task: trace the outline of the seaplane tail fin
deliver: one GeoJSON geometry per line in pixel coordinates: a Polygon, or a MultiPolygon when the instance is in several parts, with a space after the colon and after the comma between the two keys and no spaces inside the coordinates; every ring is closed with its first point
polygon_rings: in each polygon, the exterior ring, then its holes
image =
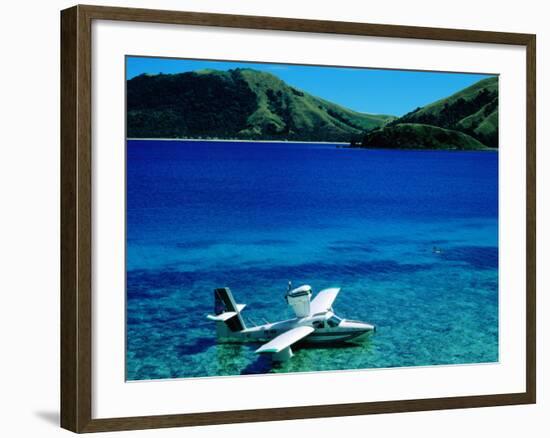
{"type": "Polygon", "coordinates": [[[289,330],[279,335],[256,350],[255,353],[269,353],[273,355],[272,358],[276,361],[283,361],[291,358],[293,354],[290,346],[312,333],[315,329],[310,326],[300,326],[289,330]]]}
{"type": "Polygon", "coordinates": [[[226,330],[219,330],[219,332],[223,332],[227,331],[232,332],[239,332],[247,328],[241,315],[241,311],[244,309],[245,305],[236,303],[232,294],[229,288],[218,288],[214,290],[214,311],[215,315],[208,315],[207,318],[216,322],[220,329],[222,328],[226,330]]]}
{"type": "Polygon", "coordinates": [[[332,308],[332,305],[341,289],[339,288],[329,288],[321,291],[314,297],[310,304],[310,313],[311,315],[322,312],[326,312],[332,308]]]}

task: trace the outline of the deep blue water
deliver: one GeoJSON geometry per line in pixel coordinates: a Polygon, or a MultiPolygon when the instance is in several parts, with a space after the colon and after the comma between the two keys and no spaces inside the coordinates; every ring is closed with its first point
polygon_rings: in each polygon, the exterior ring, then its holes
{"type": "Polygon", "coordinates": [[[498,152],[355,150],[322,144],[250,143],[133,140],[127,142],[127,376],[129,380],[284,372],[498,362],[498,152]],[[253,354],[258,345],[217,345],[214,325],[204,317],[213,308],[213,288],[230,286],[238,302],[246,303],[245,319],[257,323],[282,319],[291,315],[284,301],[287,281],[311,284],[315,291],[336,285],[343,289],[333,307],[339,316],[376,323],[377,333],[362,345],[339,348],[299,348],[290,362],[274,367],[268,360],[253,354]]]}

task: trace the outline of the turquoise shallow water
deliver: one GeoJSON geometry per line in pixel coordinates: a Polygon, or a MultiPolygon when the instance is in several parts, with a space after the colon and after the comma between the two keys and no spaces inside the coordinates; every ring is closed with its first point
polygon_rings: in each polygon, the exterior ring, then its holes
{"type": "Polygon", "coordinates": [[[498,153],[477,152],[343,150],[329,145],[128,141],[127,158],[127,379],[132,380],[387,367],[463,364],[498,361],[498,153]],[[214,287],[229,286],[239,302],[246,303],[245,319],[252,324],[291,317],[284,301],[287,281],[311,284],[315,291],[336,285],[343,289],[333,307],[339,316],[375,323],[378,331],[362,344],[336,347],[298,347],[292,360],[277,367],[253,352],[259,345],[217,344],[214,325],[204,317],[212,311],[214,287]]]}

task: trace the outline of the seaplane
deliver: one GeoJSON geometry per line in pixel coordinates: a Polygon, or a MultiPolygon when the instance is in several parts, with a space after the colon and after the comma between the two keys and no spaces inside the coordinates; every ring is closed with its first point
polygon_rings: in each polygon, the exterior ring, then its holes
{"type": "Polygon", "coordinates": [[[375,326],[364,322],[340,318],[334,312],[332,305],[339,293],[341,288],[330,288],[322,290],[312,299],[313,292],[311,286],[303,285],[293,289],[290,282],[285,297],[287,303],[293,310],[295,317],[291,319],[247,327],[241,313],[246,305],[237,303],[228,287],[214,289],[214,314],[206,315],[209,320],[215,321],[218,341],[225,342],[265,342],[254,352],[264,355],[269,355],[274,362],[283,362],[289,360],[293,355],[292,346],[298,342],[311,343],[325,343],[356,342],[364,339],[371,333],[375,331],[375,326]]]}

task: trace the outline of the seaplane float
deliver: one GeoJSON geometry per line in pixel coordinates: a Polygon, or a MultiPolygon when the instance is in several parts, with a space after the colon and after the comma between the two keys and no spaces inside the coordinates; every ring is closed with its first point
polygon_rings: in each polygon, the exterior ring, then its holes
{"type": "Polygon", "coordinates": [[[247,327],[241,313],[246,305],[237,303],[228,287],[214,289],[214,315],[206,315],[209,320],[215,321],[218,341],[223,342],[265,342],[255,352],[259,354],[270,355],[274,362],[283,362],[293,357],[292,346],[298,342],[331,344],[350,341],[355,342],[363,339],[375,330],[375,326],[364,322],[340,318],[333,312],[332,305],[340,291],[340,288],[331,288],[320,290],[312,300],[312,289],[308,284],[292,289],[290,281],[285,297],[286,301],[294,312],[295,317],[291,319],[247,327]]]}

